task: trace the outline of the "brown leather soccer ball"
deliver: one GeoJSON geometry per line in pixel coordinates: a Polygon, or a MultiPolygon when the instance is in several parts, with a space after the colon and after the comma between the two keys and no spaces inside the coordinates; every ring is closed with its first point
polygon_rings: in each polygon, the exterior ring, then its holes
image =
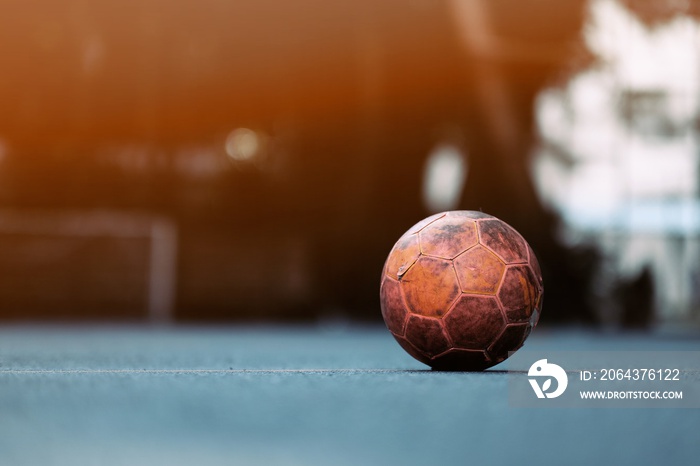
{"type": "Polygon", "coordinates": [[[543,286],[540,267],[532,249],[517,231],[499,219],[481,212],[469,211],[450,211],[431,216],[416,224],[399,239],[389,254],[383,269],[380,292],[382,314],[387,327],[402,347],[413,357],[437,370],[455,370],[472,371],[483,370],[506,359],[509,352],[519,349],[538,320],[542,304],[543,286]]]}

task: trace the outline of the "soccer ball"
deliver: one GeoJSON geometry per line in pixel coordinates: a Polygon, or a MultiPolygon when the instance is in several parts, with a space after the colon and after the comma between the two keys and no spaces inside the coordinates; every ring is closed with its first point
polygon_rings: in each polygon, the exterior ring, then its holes
{"type": "Polygon", "coordinates": [[[410,228],[394,245],[384,265],[380,290],[382,316],[389,330],[404,349],[413,357],[437,370],[482,370],[506,360],[508,353],[520,348],[538,320],[542,303],[543,285],[540,267],[531,247],[517,231],[496,217],[473,211],[451,211],[430,216],[410,228]]]}

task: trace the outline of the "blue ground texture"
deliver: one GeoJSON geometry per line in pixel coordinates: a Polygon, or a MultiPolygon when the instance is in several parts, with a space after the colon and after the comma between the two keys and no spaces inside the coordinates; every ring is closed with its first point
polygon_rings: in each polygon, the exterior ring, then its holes
{"type": "MultiPolygon", "coordinates": [[[[515,408],[508,403],[508,369],[526,371],[527,367],[508,367],[512,360],[481,373],[435,373],[406,354],[383,327],[343,325],[305,326],[174,326],[168,327],[7,325],[0,328],[0,465],[374,465],[579,465],[602,464],[633,465],[694,465],[700,461],[700,409],[539,409],[515,408]]],[[[599,333],[586,330],[537,328],[524,347],[542,350],[618,350],[627,349],[700,351],[700,333],[686,332],[679,336],[656,333],[599,333]]]]}

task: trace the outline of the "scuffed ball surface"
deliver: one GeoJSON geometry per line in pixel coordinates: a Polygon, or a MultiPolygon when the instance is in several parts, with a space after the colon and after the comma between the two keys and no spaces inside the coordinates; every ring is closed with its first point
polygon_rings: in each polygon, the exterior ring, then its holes
{"type": "Polygon", "coordinates": [[[542,304],[543,286],[540,268],[534,253],[523,237],[505,222],[481,212],[469,211],[453,211],[433,215],[416,224],[399,239],[390,252],[383,269],[380,292],[382,314],[387,327],[402,347],[416,359],[438,370],[483,370],[506,359],[511,352],[520,348],[538,320],[542,304]]]}

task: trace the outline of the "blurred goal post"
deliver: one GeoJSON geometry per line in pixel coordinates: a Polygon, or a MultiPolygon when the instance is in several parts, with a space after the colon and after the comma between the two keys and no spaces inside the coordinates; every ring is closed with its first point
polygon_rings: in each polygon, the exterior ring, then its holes
{"type": "Polygon", "coordinates": [[[75,211],[51,211],[4,210],[0,209],[0,234],[35,235],[49,237],[139,239],[148,241],[146,308],[149,322],[158,323],[166,323],[173,319],[176,289],[178,238],[176,225],[166,217],[130,212],[103,210],[75,211]]]}

